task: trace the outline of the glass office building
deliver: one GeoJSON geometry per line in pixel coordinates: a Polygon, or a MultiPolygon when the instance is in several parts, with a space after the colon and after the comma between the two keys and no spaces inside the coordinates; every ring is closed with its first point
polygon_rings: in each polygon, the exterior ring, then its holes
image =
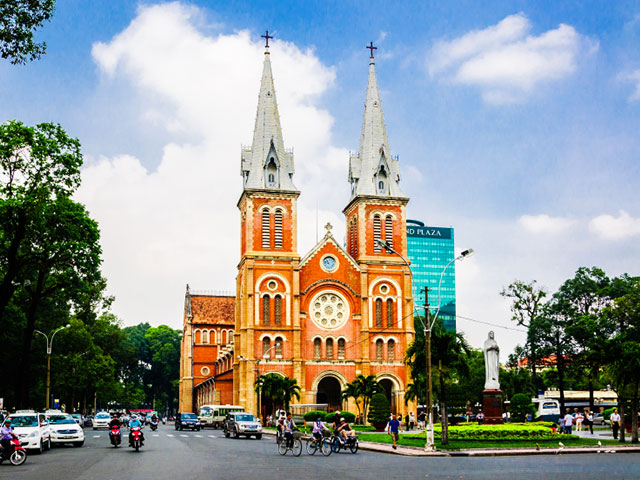
{"type": "MultiPolygon", "coordinates": [[[[454,228],[449,228],[425,226],[422,222],[414,220],[407,220],[407,240],[408,254],[413,275],[413,292],[414,304],[418,307],[416,311],[422,316],[425,297],[423,292],[426,286],[429,290],[429,300],[431,315],[435,314],[439,301],[438,297],[440,277],[447,264],[454,259],[454,228]]],[[[438,316],[449,331],[456,331],[455,263],[455,261],[447,269],[443,276],[440,291],[440,310],[438,316]]]]}

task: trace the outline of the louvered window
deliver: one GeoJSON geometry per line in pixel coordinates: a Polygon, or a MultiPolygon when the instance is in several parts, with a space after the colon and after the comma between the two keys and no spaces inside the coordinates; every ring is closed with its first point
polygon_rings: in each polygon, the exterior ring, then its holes
{"type": "Polygon", "coordinates": [[[390,340],[388,342],[387,348],[388,350],[387,355],[387,359],[390,363],[391,362],[395,361],[395,344],[394,340],[390,340]]]}
{"type": "Polygon", "coordinates": [[[207,330],[203,330],[202,333],[202,344],[209,344],[209,333],[207,330]]]}
{"type": "Polygon", "coordinates": [[[380,215],[375,215],[374,217],[373,224],[374,246],[374,252],[376,253],[380,253],[381,249],[377,241],[381,239],[381,219],[380,215]]]}
{"type": "Polygon", "coordinates": [[[263,350],[263,357],[267,356],[270,352],[269,351],[271,347],[270,343],[270,339],[265,337],[262,342],[263,350]]]}
{"type": "Polygon", "coordinates": [[[281,325],[281,312],[282,298],[280,295],[276,295],[274,299],[274,319],[275,325],[281,325]]]}
{"type": "Polygon", "coordinates": [[[342,360],[345,359],[345,340],[343,339],[339,339],[338,342],[338,358],[342,360]]]}
{"type": "Polygon", "coordinates": [[[274,237],[275,248],[283,248],[283,215],[281,210],[277,210],[275,213],[274,237]]]}
{"type": "Polygon", "coordinates": [[[326,342],[326,358],[331,359],[333,359],[333,353],[334,355],[333,348],[333,340],[329,338],[326,342]]]}
{"type": "Polygon", "coordinates": [[[383,341],[380,339],[376,341],[376,359],[379,361],[383,361],[383,341]]]}
{"type": "Polygon", "coordinates": [[[376,325],[376,327],[381,327],[383,326],[382,319],[382,303],[383,303],[381,299],[376,299],[375,304],[376,325]]]}
{"type": "Polygon", "coordinates": [[[269,211],[265,210],[262,213],[262,248],[270,248],[271,244],[270,233],[270,215],[269,211]]]}
{"type": "Polygon", "coordinates": [[[263,325],[269,325],[270,323],[270,297],[266,295],[264,296],[263,297],[263,325]]]}
{"type": "Polygon", "coordinates": [[[394,323],[393,316],[394,311],[393,306],[393,300],[391,299],[387,299],[386,304],[387,308],[386,317],[386,323],[387,327],[392,327],[394,323]]]}
{"type": "Polygon", "coordinates": [[[385,240],[393,249],[393,219],[391,215],[388,215],[385,219],[385,240]]]}
{"type": "Polygon", "coordinates": [[[275,339],[275,349],[276,357],[282,357],[283,353],[283,340],[280,336],[275,339]]]}
{"type": "Polygon", "coordinates": [[[317,337],[314,341],[314,359],[319,360],[321,357],[321,340],[318,338],[317,337]]]}

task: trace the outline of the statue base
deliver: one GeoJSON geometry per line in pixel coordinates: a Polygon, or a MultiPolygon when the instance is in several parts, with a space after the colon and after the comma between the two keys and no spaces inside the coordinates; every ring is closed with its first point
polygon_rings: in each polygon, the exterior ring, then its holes
{"type": "Polygon", "coordinates": [[[484,403],[483,407],[484,419],[483,424],[491,425],[502,424],[504,423],[502,415],[502,391],[498,389],[488,389],[483,391],[484,403]]]}

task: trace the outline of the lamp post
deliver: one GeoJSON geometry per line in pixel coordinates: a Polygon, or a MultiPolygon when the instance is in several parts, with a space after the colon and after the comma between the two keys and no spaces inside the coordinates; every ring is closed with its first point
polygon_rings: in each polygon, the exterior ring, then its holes
{"type": "MultiPolygon", "coordinates": [[[[431,332],[440,310],[441,302],[441,285],[444,274],[450,265],[456,261],[470,256],[474,253],[473,249],[467,249],[448,263],[441,273],[439,281],[438,294],[438,306],[432,322],[430,319],[430,313],[428,299],[428,290],[425,286],[425,321],[423,324],[424,328],[425,340],[426,368],[426,391],[427,397],[426,401],[427,415],[426,436],[425,451],[432,452],[436,450],[435,446],[434,435],[433,410],[431,371],[431,332]]],[[[388,242],[384,240],[379,239],[375,242],[385,249],[401,258],[408,268],[411,276],[411,288],[413,291],[413,276],[408,262],[401,254],[394,250],[388,242]]]]}
{"type": "MultiPolygon", "coordinates": [[[[260,420],[260,423],[262,423],[261,416],[261,395],[258,389],[257,396],[257,415],[260,420]]],[[[278,346],[281,344],[277,343],[271,347],[263,353],[263,359],[269,358],[269,353],[278,346]]],[[[256,382],[259,377],[259,364],[262,358],[258,358],[255,360],[256,364],[255,372],[256,374],[256,382]]],[[[240,354],[239,359],[247,361],[252,361],[247,358],[241,355],[240,354]]]]}
{"type": "Polygon", "coordinates": [[[68,324],[66,326],[60,327],[52,332],[50,338],[44,333],[38,330],[34,330],[35,332],[44,336],[46,340],[47,352],[47,368],[46,391],[46,401],[45,403],[47,411],[50,407],[50,379],[51,363],[52,343],[54,338],[57,333],[61,331],[70,327],[72,325],[68,324]]]}

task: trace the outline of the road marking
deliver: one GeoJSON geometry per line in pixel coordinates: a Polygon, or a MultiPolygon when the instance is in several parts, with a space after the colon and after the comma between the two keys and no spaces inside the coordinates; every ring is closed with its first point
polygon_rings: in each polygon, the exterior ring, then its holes
{"type": "Polygon", "coordinates": [[[167,434],[168,437],[175,437],[175,435],[171,434],[167,434]]]}
{"type": "Polygon", "coordinates": [[[201,435],[195,435],[196,438],[203,438],[203,436],[201,435]]]}
{"type": "Polygon", "coordinates": [[[153,434],[154,437],[159,437],[159,434],[153,434]]]}
{"type": "Polygon", "coordinates": [[[212,435],[208,435],[209,438],[216,438],[216,436],[212,435]]]}
{"type": "Polygon", "coordinates": [[[190,437],[189,436],[184,434],[182,434],[179,436],[186,438],[190,437]]]}
{"type": "Polygon", "coordinates": [[[93,438],[100,438],[100,435],[94,435],[93,438]]]}

